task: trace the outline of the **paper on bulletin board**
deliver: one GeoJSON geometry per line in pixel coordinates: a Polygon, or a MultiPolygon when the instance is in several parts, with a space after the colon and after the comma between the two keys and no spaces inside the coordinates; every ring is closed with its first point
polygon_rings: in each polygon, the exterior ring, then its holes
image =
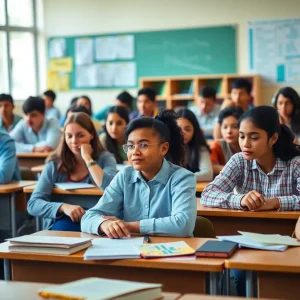
{"type": "Polygon", "coordinates": [[[115,63],[116,65],[116,74],[114,82],[114,85],[118,87],[118,86],[127,87],[132,87],[136,85],[136,63],[134,62],[122,62],[120,63],[115,63]]]}
{"type": "Polygon", "coordinates": [[[98,82],[99,86],[104,87],[113,87],[117,69],[116,68],[116,64],[114,63],[100,63],[102,64],[98,64],[98,82]]]}
{"type": "Polygon", "coordinates": [[[254,21],[249,24],[249,45],[250,51],[249,55],[250,61],[250,70],[255,73],[261,74],[267,83],[269,82],[273,83],[276,82],[287,83],[300,82],[300,19],[281,19],[277,20],[270,20],[254,21]]]}
{"type": "Polygon", "coordinates": [[[84,88],[85,87],[97,87],[98,85],[98,68],[97,64],[90,64],[92,65],[78,66],[76,68],[76,87],[84,88]]]}
{"type": "Polygon", "coordinates": [[[54,38],[56,39],[52,39],[49,44],[49,57],[52,58],[61,58],[66,56],[66,40],[63,38],[54,38]]]}
{"type": "Polygon", "coordinates": [[[134,36],[132,35],[121,35],[123,36],[118,36],[116,37],[117,41],[116,55],[118,59],[133,59],[134,57],[134,36]]]}
{"type": "Polygon", "coordinates": [[[55,72],[72,72],[73,66],[73,61],[71,57],[66,57],[68,58],[50,59],[49,64],[49,70],[55,72]]]}
{"type": "Polygon", "coordinates": [[[70,76],[68,73],[62,72],[58,72],[48,71],[48,75],[47,82],[48,89],[56,91],[66,91],[70,90],[70,76]]]}
{"type": "Polygon", "coordinates": [[[79,38],[75,40],[75,63],[80,66],[83,65],[88,65],[92,64],[94,60],[93,55],[93,39],[89,38],[79,38]]]}

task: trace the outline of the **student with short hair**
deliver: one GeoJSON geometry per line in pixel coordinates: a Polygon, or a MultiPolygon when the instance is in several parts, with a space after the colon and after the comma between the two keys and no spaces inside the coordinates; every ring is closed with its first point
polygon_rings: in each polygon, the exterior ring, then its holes
{"type": "Polygon", "coordinates": [[[185,157],[183,166],[187,169],[195,174],[197,182],[206,181],[211,181],[213,178],[213,171],[212,164],[210,158],[210,150],[208,145],[200,128],[196,118],[194,114],[190,110],[186,109],[181,109],[177,111],[178,118],[177,123],[183,134],[184,139],[185,151],[185,157]]]}
{"type": "Polygon", "coordinates": [[[300,142],[300,97],[294,89],[290,87],[282,87],[277,93],[274,99],[274,106],[277,110],[279,114],[280,120],[281,123],[286,125],[296,136],[298,142],[300,142]]]}
{"type": "MultiPolygon", "coordinates": [[[[133,97],[126,91],[121,92],[116,98],[115,103],[114,101],[114,106],[121,106],[127,109],[128,113],[132,110],[132,105],[133,97]]],[[[95,114],[93,116],[96,120],[101,121],[105,120],[109,109],[113,106],[109,105],[99,111],[95,114]]]]}
{"type": "Polygon", "coordinates": [[[114,154],[115,157],[118,164],[122,164],[128,160],[127,156],[122,147],[126,141],[125,140],[125,129],[129,122],[129,118],[127,109],[122,106],[113,106],[108,110],[104,128],[104,132],[99,136],[101,143],[104,149],[114,154]]]}
{"type": "Polygon", "coordinates": [[[206,139],[212,139],[213,130],[216,123],[217,119],[220,109],[220,105],[216,103],[216,91],[213,87],[205,86],[200,89],[200,94],[197,100],[197,106],[192,107],[191,110],[195,115],[202,130],[206,139]]]}
{"type": "Polygon", "coordinates": [[[147,88],[143,88],[138,91],[137,102],[137,110],[132,112],[129,116],[130,120],[132,120],[140,116],[154,117],[156,113],[156,92],[154,89],[146,87],[147,88]]]}
{"type": "Polygon", "coordinates": [[[109,184],[117,172],[116,167],[116,161],[113,155],[105,151],[102,147],[98,138],[98,135],[89,116],[84,113],[73,113],[67,120],[64,129],[64,134],[59,146],[55,152],[49,159],[40,177],[36,187],[28,203],[27,207],[29,214],[44,218],[44,228],[53,230],[76,231],[80,231],[80,220],[85,212],[84,207],[65,203],[51,202],[52,189],[57,182],[78,182],[93,183],[104,190],[109,184]]]}
{"type": "Polygon", "coordinates": [[[8,94],[0,94],[0,130],[7,132],[10,132],[17,124],[22,118],[22,117],[13,113],[14,107],[14,102],[12,96],[8,94]]]}
{"type": "Polygon", "coordinates": [[[124,149],[132,166],[129,166],[118,173],[106,189],[104,194],[95,206],[85,213],[81,221],[81,231],[95,234],[105,234],[110,238],[116,238],[129,237],[131,233],[186,237],[192,237],[196,218],[196,180],[194,174],[181,167],[184,157],[184,151],[183,138],[176,123],[176,114],[172,111],[165,110],[154,118],[148,117],[141,117],[131,121],[126,129],[126,142],[124,149]]]}
{"type": "Polygon", "coordinates": [[[16,150],[14,141],[9,135],[4,132],[3,133],[0,129],[0,184],[6,184],[12,181],[17,181],[21,179],[18,165],[18,161],[16,155],[16,150]]]}
{"type": "Polygon", "coordinates": [[[56,118],[58,120],[60,120],[60,111],[54,106],[54,102],[56,98],[56,94],[51,90],[48,90],[44,92],[42,97],[45,103],[46,111],[45,111],[47,120],[48,119],[52,118],[56,118]]]}
{"type": "Polygon", "coordinates": [[[65,122],[67,118],[67,115],[70,109],[73,109],[71,108],[76,107],[76,103],[79,97],[75,97],[71,99],[70,105],[68,109],[67,110],[66,114],[61,116],[60,121],[60,126],[63,127],[64,127],[65,122]]]}
{"type": "Polygon", "coordinates": [[[20,121],[14,129],[10,132],[11,137],[15,140],[16,144],[17,153],[36,152],[49,152],[55,150],[58,145],[61,135],[58,120],[54,119],[46,119],[45,114],[45,103],[41,98],[37,97],[29,97],[23,104],[24,119],[20,121]]]}
{"type": "Polygon", "coordinates": [[[229,107],[224,109],[219,113],[218,122],[220,124],[221,130],[222,139],[214,140],[210,146],[211,153],[210,156],[213,166],[214,175],[218,175],[225,165],[233,155],[241,151],[239,144],[239,126],[238,128],[239,119],[243,113],[242,109],[238,107],[229,107]]]}

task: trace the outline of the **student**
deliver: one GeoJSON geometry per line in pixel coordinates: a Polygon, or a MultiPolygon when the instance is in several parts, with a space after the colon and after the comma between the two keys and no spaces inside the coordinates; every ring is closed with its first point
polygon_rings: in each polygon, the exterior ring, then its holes
{"type": "Polygon", "coordinates": [[[92,104],[91,100],[88,96],[82,95],[84,96],[80,96],[77,100],[75,105],[78,106],[82,106],[86,107],[89,112],[90,116],[92,116],[92,104]]]}
{"type": "Polygon", "coordinates": [[[213,130],[220,110],[220,106],[216,102],[216,90],[211,87],[206,86],[201,88],[199,97],[198,98],[198,107],[192,107],[191,110],[195,115],[197,119],[201,129],[203,130],[205,138],[208,139],[212,139],[213,130]]]}
{"type": "MultiPolygon", "coordinates": [[[[246,111],[254,107],[252,103],[251,104],[252,98],[251,93],[252,89],[252,85],[251,82],[246,79],[240,78],[235,80],[232,84],[231,91],[231,99],[225,100],[223,102],[221,109],[223,109],[227,107],[233,107],[231,106],[239,107],[244,111],[246,111]]],[[[221,136],[220,125],[216,122],[213,135],[215,140],[221,138],[221,136]]]]}
{"type": "Polygon", "coordinates": [[[274,106],[278,111],[281,123],[289,127],[291,131],[295,134],[298,142],[300,142],[300,98],[297,92],[293,88],[289,87],[284,87],[279,90],[276,95],[274,101],[274,106]]]}
{"type": "Polygon", "coordinates": [[[63,127],[64,127],[65,122],[67,118],[67,114],[70,109],[76,106],[76,103],[79,97],[75,97],[71,99],[70,106],[67,110],[66,114],[62,116],[61,115],[60,122],[60,126],[63,127]]]}
{"type": "Polygon", "coordinates": [[[21,180],[20,173],[18,165],[18,161],[16,156],[16,152],[14,140],[7,134],[4,131],[3,133],[0,129],[0,184],[6,184],[12,181],[16,181],[21,180]]]}
{"type": "Polygon", "coordinates": [[[105,152],[99,141],[97,133],[89,116],[84,113],[73,113],[67,120],[64,129],[64,137],[61,141],[59,147],[49,160],[43,171],[35,189],[28,203],[27,207],[29,214],[44,218],[44,228],[53,230],[80,231],[80,220],[85,211],[81,206],[64,203],[51,202],[52,189],[56,182],[77,182],[94,183],[102,189],[106,188],[117,172],[115,159],[111,153],[105,152]]]}
{"type": "MultiPolygon", "coordinates": [[[[115,101],[114,106],[122,106],[126,108],[128,112],[130,112],[132,108],[132,103],[133,97],[126,91],[124,91],[118,95],[115,101]]],[[[111,105],[108,105],[95,114],[94,113],[93,118],[99,121],[101,121],[105,120],[106,117],[109,109],[111,108],[111,105]]]]}
{"type": "Polygon", "coordinates": [[[219,113],[218,122],[220,124],[221,130],[222,139],[214,140],[210,147],[211,153],[210,157],[212,162],[213,166],[214,175],[218,175],[225,165],[233,155],[241,151],[239,144],[239,130],[238,125],[239,119],[243,113],[242,109],[238,107],[229,107],[224,109],[219,113]]]}
{"type": "Polygon", "coordinates": [[[7,132],[10,132],[17,124],[22,118],[20,116],[13,113],[14,108],[14,104],[12,96],[8,94],[0,94],[0,130],[7,132]]]}
{"type": "Polygon", "coordinates": [[[140,117],[129,123],[126,129],[126,138],[127,142],[124,146],[124,150],[127,154],[132,165],[119,172],[107,188],[97,204],[84,215],[81,222],[81,231],[96,234],[105,234],[110,238],[116,238],[129,237],[131,233],[187,237],[192,237],[196,218],[196,182],[194,174],[179,166],[183,160],[184,148],[182,136],[176,122],[176,116],[173,111],[165,110],[155,118],[145,117],[140,117]],[[166,158],[167,153],[174,163],[169,162],[166,158]]]}
{"type": "Polygon", "coordinates": [[[196,175],[197,182],[206,181],[211,181],[213,178],[213,171],[212,164],[210,158],[210,151],[203,134],[200,128],[196,118],[194,114],[190,110],[186,109],[181,109],[177,111],[178,116],[177,123],[181,130],[183,134],[184,138],[185,150],[185,154],[184,167],[196,175]]]}
{"type": "Polygon", "coordinates": [[[48,119],[53,118],[57,118],[55,119],[60,120],[60,111],[55,107],[54,106],[54,102],[56,98],[56,94],[51,90],[46,90],[48,91],[45,91],[42,97],[45,103],[46,111],[46,118],[48,119]]]}
{"type": "Polygon", "coordinates": [[[154,117],[156,113],[156,93],[154,89],[150,88],[143,88],[139,90],[137,98],[137,111],[134,111],[129,115],[129,119],[132,120],[140,116],[154,117]]]}
{"type": "Polygon", "coordinates": [[[115,157],[118,164],[121,164],[127,161],[127,156],[122,147],[125,142],[125,128],[129,122],[129,118],[127,108],[120,106],[112,106],[108,111],[104,128],[104,132],[100,136],[100,141],[104,149],[114,154],[115,157]]]}
{"type": "Polygon", "coordinates": [[[59,124],[56,119],[45,119],[45,103],[41,98],[37,97],[29,97],[23,104],[24,119],[20,121],[14,129],[10,132],[11,137],[15,140],[16,144],[17,153],[36,152],[49,152],[55,150],[59,142],[61,134],[59,124]]]}

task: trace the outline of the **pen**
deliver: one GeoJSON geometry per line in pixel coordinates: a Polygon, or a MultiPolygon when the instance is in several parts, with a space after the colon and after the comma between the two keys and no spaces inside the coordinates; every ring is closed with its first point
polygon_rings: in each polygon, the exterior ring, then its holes
{"type": "Polygon", "coordinates": [[[149,235],[145,235],[144,237],[144,241],[147,243],[150,243],[151,242],[150,239],[149,235]]]}

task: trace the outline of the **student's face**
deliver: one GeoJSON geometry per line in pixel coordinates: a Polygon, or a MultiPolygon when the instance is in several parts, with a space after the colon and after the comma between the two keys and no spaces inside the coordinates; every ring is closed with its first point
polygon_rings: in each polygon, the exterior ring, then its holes
{"type": "Polygon", "coordinates": [[[244,111],[248,109],[249,102],[251,99],[251,95],[243,88],[233,88],[231,91],[231,98],[235,106],[242,108],[244,111]]]}
{"type": "Polygon", "coordinates": [[[85,129],[76,123],[71,123],[66,126],[64,135],[66,143],[69,148],[74,155],[80,155],[80,146],[83,144],[90,144],[91,140],[93,139],[93,135],[91,134],[85,129]]]}
{"type": "Polygon", "coordinates": [[[106,128],[109,135],[114,139],[119,140],[123,140],[124,138],[124,136],[125,128],[127,124],[126,122],[119,114],[115,113],[110,113],[107,118],[106,123],[106,128]]]}
{"type": "Polygon", "coordinates": [[[184,140],[184,144],[188,144],[191,141],[194,134],[194,127],[190,121],[188,119],[184,118],[179,118],[177,121],[177,123],[183,134],[184,140]]]}
{"type": "Polygon", "coordinates": [[[225,118],[222,123],[221,126],[221,134],[223,139],[229,144],[233,144],[238,142],[239,138],[239,134],[238,121],[235,117],[231,116],[225,118]]]}
{"type": "Polygon", "coordinates": [[[152,117],[154,113],[155,106],[155,102],[151,101],[146,95],[139,95],[137,99],[137,108],[140,114],[145,116],[152,117]]]}
{"type": "Polygon", "coordinates": [[[245,159],[250,160],[259,160],[263,161],[264,158],[269,156],[273,152],[272,147],[276,142],[278,138],[278,134],[274,134],[271,138],[268,138],[267,132],[255,126],[251,120],[246,119],[241,122],[239,130],[239,144],[242,151],[245,159]]]}
{"type": "Polygon", "coordinates": [[[79,98],[76,103],[76,106],[82,106],[86,107],[90,112],[91,108],[89,101],[85,98],[79,98]]]}
{"type": "Polygon", "coordinates": [[[52,107],[53,107],[53,101],[51,97],[44,95],[43,94],[43,98],[45,105],[46,109],[48,109],[52,107]]]}
{"type": "Polygon", "coordinates": [[[29,113],[24,115],[24,119],[28,127],[32,128],[34,131],[38,131],[41,128],[45,118],[45,113],[42,113],[38,111],[35,110],[29,113]]]}
{"type": "Polygon", "coordinates": [[[137,170],[142,172],[149,173],[153,170],[155,170],[160,167],[161,163],[169,148],[169,144],[165,142],[161,144],[159,136],[153,129],[149,128],[143,128],[132,131],[128,137],[127,145],[133,145],[134,149],[127,152],[128,159],[131,165],[137,170]]]}
{"type": "Polygon", "coordinates": [[[207,114],[211,112],[215,104],[215,99],[213,98],[208,98],[200,96],[198,100],[198,105],[200,110],[203,115],[207,114]]]}
{"type": "Polygon", "coordinates": [[[278,97],[277,102],[277,109],[280,116],[280,117],[285,118],[290,118],[292,114],[294,107],[294,106],[291,100],[287,98],[280,94],[278,97]]]}
{"type": "Polygon", "coordinates": [[[10,117],[14,114],[13,113],[14,106],[11,102],[7,100],[8,101],[4,100],[6,101],[0,101],[0,114],[1,118],[10,117]]]}
{"type": "Polygon", "coordinates": [[[116,99],[114,105],[116,106],[120,106],[124,107],[129,110],[130,108],[127,104],[120,101],[121,100],[116,99]]]}

